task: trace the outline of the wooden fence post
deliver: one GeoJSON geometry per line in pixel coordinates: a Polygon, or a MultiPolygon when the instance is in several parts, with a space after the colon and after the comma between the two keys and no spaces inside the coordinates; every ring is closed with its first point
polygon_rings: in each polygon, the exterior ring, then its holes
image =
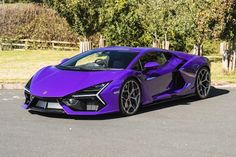
{"type": "Polygon", "coordinates": [[[10,49],[13,50],[14,49],[13,45],[13,41],[10,41],[10,49]]]}
{"type": "MultiPolygon", "coordinates": [[[[0,51],[5,49],[6,48],[8,50],[16,49],[17,50],[22,49],[26,50],[30,48],[35,49],[39,49],[39,48],[43,49],[47,48],[58,49],[76,50],[78,49],[77,45],[78,44],[73,42],[59,41],[48,41],[38,40],[24,39],[16,41],[12,40],[7,40],[3,41],[3,39],[0,39],[0,51]]],[[[87,49],[91,49],[92,47],[91,42],[89,42],[89,45],[87,49]]]]}
{"type": "Polygon", "coordinates": [[[152,47],[157,48],[158,47],[158,43],[154,40],[153,41],[152,47]]]}
{"type": "Polygon", "coordinates": [[[92,49],[92,42],[90,41],[82,41],[84,42],[80,42],[80,53],[87,51],[91,49],[92,49]]]}
{"type": "Polygon", "coordinates": [[[223,55],[225,50],[228,50],[229,45],[228,44],[228,43],[224,41],[225,42],[221,42],[220,45],[220,54],[223,55]]]}
{"type": "Polygon", "coordinates": [[[229,60],[228,53],[229,53],[228,50],[225,50],[222,57],[222,67],[224,72],[228,72],[229,68],[228,70],[228,60],[229,62],[228,58],[229,60]]]}
{"type": "Polygon", "coordinates": [[[158,39],[154,39],[153,42],[152,47],[156,48],[160,48],[160,40],[158,39]]]}
{"type": "Polygon", "coordinates": [[[225,72],[234,72],[236,67],[235,68],[236,64],[236,51],[232,51],[226,50],[225,49],[224,54],[222,58],[222,62],[223,70],[225,72]]]}
{"type": "Polygon", "coordinates": [[[236,61],[236,51],[233,51],[233,58],[232,69],[233,73],[235,71],[236,61]]]}
{"type": "Polygon", "coordinates": [[[232,57],[233,58],[232,54],[230,54],[229,59],[228,63],[229,61],[228,66],[228,71],[231,72],[232,72],[232,71],[233,67],[232,69],[233,65],[232,62],[233,64],[232,60],[233,61],[232,57]]]}
{"type": "Polygon", "coordinates": [[[25,42],[25,44],[24,48],[26,49],[24,50],[27,50],[29,45],[27,44],[29,44],[27,39],[23,41],[25,42]]]}
{"type": "Polygon", "coordinates": [[[165,43],[165,49],[169,50],[170,43],[171,42],[167,41],[165,43]]]}
{"type": "Polygon", "coordinates": [[[99,41],[99,48],[105,47],[105,40],[101,34],[99,41]]]}
{"type": "Polygon", "coordinates": [[[3,49],[2,43],[2,39],[0,39],[0,51],[4,50],[3,49]]]}
{"type": "Polygon", "coordinates": [[[54,41],[51,41],[52,45],[52,49],[54,49],[55,45],[54,41]]]}
{"type": "Polygon", "coordinates": [[[162,49],[166,49],[169,50],[169,45],[170,45],[169,41],[163,41],[162,44],[162,49]]]}

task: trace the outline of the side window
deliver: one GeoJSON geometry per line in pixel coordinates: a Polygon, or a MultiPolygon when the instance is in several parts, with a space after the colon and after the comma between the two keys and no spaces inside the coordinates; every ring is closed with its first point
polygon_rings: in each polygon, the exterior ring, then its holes
{"type": "Polygon", "coordinates": [[[173,57],[172,54],[168,53],[169,52],[165,52],[163,53],[167,61],[171,59],[173,57]]]}
{"type": "Polygon", "coordinates": [[[146,54],[141,57],[140,59],[142,67],[144,67],[144,65],[148,62],[156,62],[160,64],[161,65],[165,64],[167,60],[163,53],[159,52],[150,52],[146,54]]]}
{"type": "Polygon", "coordinates": [[[165,64],[167,60],[164,54],[162,53],[156,53],[158,54],[156,60],[157,58],[156,62],[157,62],[161,65],[165,64]]]}
{"type": "Polygon", "coordinates": [[[137,60],[139,61],[135,63],[132,69],[136,70],[137,71],[142,71],[143,70],[142,67],[140,60],[137,60]]]}

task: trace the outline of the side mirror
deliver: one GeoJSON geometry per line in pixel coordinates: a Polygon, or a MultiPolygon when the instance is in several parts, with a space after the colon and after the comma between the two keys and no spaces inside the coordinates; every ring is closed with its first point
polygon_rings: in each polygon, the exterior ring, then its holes
{"type": "Polygon", "coordinates": [[[144,65],[144,69],[149,70],[153,70],[157,69],[160,65],[156,62],[148,62],[144,65]]]}
{"type": "Polygon", "coordinates": [[[69,58],[66,58],[62,60],[60,64],[62,64],[69,60],[69,58]]]}

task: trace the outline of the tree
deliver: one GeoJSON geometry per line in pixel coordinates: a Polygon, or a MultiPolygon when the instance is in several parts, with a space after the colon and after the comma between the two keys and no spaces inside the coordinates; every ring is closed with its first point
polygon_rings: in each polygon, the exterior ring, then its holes
{"type": "Polygon", "coordinates": [[[166,33],[169,41],[170,40],[172,44],[171,47],[174,49],[181,50],[185,50],[185,44],[184,39],[186,32],[179,24],[180,20],[178,18],[181,10],[178,10],[176,1],[172,0],[146,0],[148,1],[144,1],[139,9],[139,16],[141,17],[141,21],[145,31],[143,38],[146,42],[151,43],[154,38],[157,38],[163,40],[165,35],[166,33]]]}
{"type": "Polygon", "coordinates": [[[227,8],[226,12],[225,21],[225,27],[221,34],[221,38],[228,41],[233,41],[233,44],[232,45],[235,50],[236,46],[236,18],[236,0],[232,0],[232,7],[228,8],[227,8]]]}
{"type": "Polygon", "coordinates": [[[139,1],[137,0],[104,0],[103,6],[101,10],[101,14],[100,21],[102,28],[102,33],[108,40],[108,44],[113,45],[117,45],[136,46],[140,46],[141,44],[140,37],[144,34],[143,29],[141,24],[140,19],[137,13],[137,10],[139,6],[139,1]]]}
{"type": "Polygon", "coordinates": [[[142,46],[150,46],[154,38],[157,37],[162,40],[164,39],[164,35],[166,34],[171,44],[171,48],[177,50],[188,51],[192,49],[193,45],[197,45],[198,49],[198,54],[201,55],[201,48],[205,40],[232,39],[236,33],[236,15],[235,8],[236,0],[13,0],[11,1],[39,2],[46,3],[55,9],[61,16],[65,17],[67,21],[76,33],[85,38],[90,38],[96,35],[101,34],[106,37],[108,44],[117,45],[142,46]]]}
{"type": "Polygon", "coordinates": [[[101,4],[101,0],[54,0],[50,1],[48,0],[47,4],[49,4],[56,10],[60,13],[60,15],[66,18],[68,22],[71,26],[77,33],[85,38],[88,38],[100,31],[99,20],[99,9],[101,4]]]}
{"type": "Polygon", "coordinates": [[[227,12],[228,8],[231,8],[233,0],[197,0],[199,1],[191,0],[148,0],[143,3],[142,7],[139,12],[142,19],[142,24],[145,29],[145,35],[149,40],[153,37],[153,33],[156,32],[158,37],[163,39],[165,32],[171,41],[173,48],[179,50],[189,50],[188,47],[189,44],[193,45],[193,44],[197,45],[198,49],[198,55],[201,55],[201,49],[204,41],[208,39],[215,39],[219,38],[221,33],[225,26],[225,19],[227,16],[227,12]]]}
{"type": "Polygon", "coordinates": [[[190,32],[191,37],[193,40],[194,44],[196,44],[198,48],[198,55],[202,55],[201,52],[202,45],[205,39],[215,39],[219,38],[221,33],[224,29],[225,25],[226,10],[232,6],[232,0],[200,0],[196,1],[192,0],[184,1],[180,1],[179,5],[182,11],[182,15],[181,13],[180,18],[186,20],[185,24],[187,27],[186,29],[190,32]]]}

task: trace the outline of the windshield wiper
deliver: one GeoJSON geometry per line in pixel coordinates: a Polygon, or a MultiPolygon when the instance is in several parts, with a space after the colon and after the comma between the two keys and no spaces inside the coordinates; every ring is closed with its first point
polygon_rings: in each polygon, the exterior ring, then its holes
{"type": "Polygon", "coordinates": [[[78,67],[68,66],[64,66],[58,65],[57,68],[64,70],[69,70],[82,71],[88,71],[91,69],[88,69],[80,67],[76,66],[78,67]]]}
{"type": "Polygon", "coordinates": [[[120,68],[87,68],[79,66],[76,67],[72,66],[64,66],[58,65],[57,67],[60,69],[64,70],[68,70],[81,71],[98,71],[113,70],[123,70],[120,68]]]}

